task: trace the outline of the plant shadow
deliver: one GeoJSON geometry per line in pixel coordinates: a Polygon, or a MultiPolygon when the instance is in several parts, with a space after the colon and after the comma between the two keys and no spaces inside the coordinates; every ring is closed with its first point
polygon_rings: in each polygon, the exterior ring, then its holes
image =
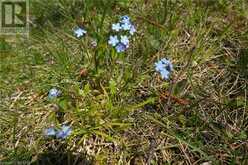
{"type": "Polygon", "coordinates": [[[31,165],[92,165],[94,161],[85,154],[73,154],[72,152],[54,151],[46,151],[46,152],[39,154],[34,162],[31,163],[31,165]]]}

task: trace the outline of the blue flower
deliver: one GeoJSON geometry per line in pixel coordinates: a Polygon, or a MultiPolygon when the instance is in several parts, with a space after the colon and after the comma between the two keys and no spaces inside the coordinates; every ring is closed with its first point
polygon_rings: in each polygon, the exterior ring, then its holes
{"type": "Polygon", "coordinates": [[[122,43],[117,43],[119,44],[115,47],[117,52],[120,53],[120,52],[124,52],[125,51],[127,47],[122,43]]]}
{"type": "Polygon", "coordinates": [[[116,35],[114,36],[110,36],[108,43],[114,47],[115,46],[119,43],[118,37],[116,35]]]}
{"type": "Polygon", "coordinates": [[[168,60],[164,58],[162,59],[156,63],[155,64],[155,70],[160,73],[162,78],[165,79],[169,79],[169,76],[173,69],[173,67],[172,63],[168,60]]]}
{"type": "Polygon", "coordinates": [[[127,48],[129,44],[129,40],[127,36],[125,35],[123,36],[121,36],[121,38],[120,42],[126,46],[127,48]]]}
{"type": "Polygon", "coordinates": [[[54,128],[53,127],[45,129],[44,134],[47,136],[55,136],[56,134],[56,132],[54,128]]]}
{"type": "Polygon", "coordinates": [[[159,72],[163,70],[164,70],[164,63],[163,65],[162,61],[158,61],[160,62],[155,63],[155,70],[159,72]]]}
{"type": "Polygon", "coordinates": [[[48,98],[51,99],[55,98],[61,95],[61,91],[55,88],[54,88],[50,89],[50,90],[48,94],[48,98]]]}
{"type": "Polygon", "coordinates": [[[161,60],[164,65],[165,65],[167,71],[168,70],[170,73],[173,69],[173,66],[171,62],[165,58],[164,58],[162,59],[161,60]]]}
{"type": "Polygon", "coordinates": [[[124,23],[130,23],[130,19],[129,16],[125,15],[123,17],[122,15],[120,19],[122,20],[119,22],[124,23]]]}
{"type": "Polygon", "coordinates": [[[121,27],[120,23],[115,23],[117,24],[112,24],[112,30],[117,31],[117,32],[120,31],[122,27],[121,27]]]}
{"type": "Polygon", "coordinates": [[[169,77],[170,72],[169,72],[166,70],[161,70],[160,73],[162,78],[164,79],[168,79],[169,77]]]}
{"type": "Polygon", "coordinates": [[[60,130],[58,130],[57,134],[56,132],[56,137],[59,138],[65,139],[67,137],[71,134],[72,130],[70,127],[70,126],[63,125],[60,130]]]}
{"type": "Polygon", "coordinates": [[[85,33],[86,35],[87,31],[83,29],[78,27],[78,28],[74,30],[74,34],[75,34],[77,38],[84,36],[85,33]]]}
{"type": "Polygon", "coordinates": [[[131,35],[135,35],[134,34],[136,31],[136,29],[134,25],[131,25],[131,27],[129,32],[131,35]]]}
{"type": "Polygon", "coordinates": [[[121,26],[122,29],[125,30],[130,30],[132,25],[131,24],[130,22],[126,22],[128,23],[123,23],[121,26]]]}

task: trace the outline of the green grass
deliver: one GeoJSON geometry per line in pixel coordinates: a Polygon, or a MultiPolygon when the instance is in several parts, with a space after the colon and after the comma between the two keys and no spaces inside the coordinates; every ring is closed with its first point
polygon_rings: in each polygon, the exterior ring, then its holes
{"type": "Polygon", "coordinates": [[[248,115],[247,100],[248,66],[248,2],[241,0],[232,1],[226,0],[184,0],[180,1],[168,0],[135,0],[131,1],[125,0],[116,1],[112,0],[46,0],[36,1],[30,0],[30,9],[31,25],[29,38],[0,36],[0,162],[26,161],[35,164],[50,159],[50,164],[71,164],[80,162],[86,164],[248,164],[248,115]],[[129,14],[137,27],[138,31],[133,38],[128,51],[122,54],[116,53],[107,43],[111,25],[121,15],[129,14]],[[58,127],[62,122],[68,123],[73,129],[72,135],[65,140],[60,140],[45,138],[42,131],[53,124],[58,127]],[[174,71],[169,81],[162,80],[159,74],[155,72],[154,63],[164,57],[170,59],[174,66],[174,71]],[[73,30],[77,25],[85,27],[88,34],[80,40],[73,36],[73,30]],[[52,101],[47,98],[48,91],[54,86],[62,91],[62,96],[52,101]],[[97,48],[91,46],[92,40],[97,40],[97,48]],[[86,74],[80,74],[84,70],[86,74]]]}

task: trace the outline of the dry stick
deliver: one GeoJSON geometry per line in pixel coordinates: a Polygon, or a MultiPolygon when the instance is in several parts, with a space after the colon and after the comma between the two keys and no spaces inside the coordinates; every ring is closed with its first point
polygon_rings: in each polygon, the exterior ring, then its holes
{"type": "Polygon", "coordinates": [[[13,108],[15,104],[23,93],[25,92],[22,91],[21,90],[17,96],[13,98],[14,100],[10,106],[9,109],[12,109],[13,108]]]}
{"type": "Polygon", "coordinates": [[[186,152],[186,151],[182,143],[179,141],[181,148],[181,149],[183,152],[190,165],[192,165],[192,164],[188,155],[186,152]]]}
{"type": "Polygon", "coordinates": [[[162,25],[156,22],[146,18],[142,16],[136,16],[137,19],[141,19],[153,25],[158,27],[162,30],[163,30],[167,29],[162,25]]]}
{"type": "Polygon", "coordinates": [[[150,142],[149,151],[148,152],[147,165],[150,165],[153,157],[153,155],[156,150],[155,149],[157,145],[154,139],[151,139],[150,142]]]}
{"type": "MultiPolygon", "coordinates": [[[[172,95],[171,96],[170,95],[171,99],[178,103],[178,104],[183,105],[188,105],[189,103],[189,101],[187,100],[178,98],[172,95]]],[[[160,97],[163,99],[166,99],[168,96],[168,92],[165,92],[162,94],[161,95],[160,97]]]]}
{"type": "Polygon", "coordinates": [[[155,138],[153,138],[157,136],[159,131],[158,132],[158,128],[155,129],[155,130],[154,137],[151,138],[149,139],[150,145],[149,146],[148,155],[146,163],[148,165],[150,165],[154,154],[156,152],[156,148],[158,144],[157,143],[155,140],[155,138]]]}

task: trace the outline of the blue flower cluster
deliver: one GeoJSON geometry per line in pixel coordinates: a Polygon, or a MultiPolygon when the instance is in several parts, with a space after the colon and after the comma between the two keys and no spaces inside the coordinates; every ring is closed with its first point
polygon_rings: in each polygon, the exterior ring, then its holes
{"type": "Polygon", "coordinates": [[[64,139],[70,135],[72,131],[73,130],[69,127],[71,126],[62,125],[61,129],[56,129],[52,127],[45,129],[44,134],[47,136],[51,136],[55,137],[54,136],[59,139],[64,139]]]}
{"type": "Polygon", "coordinates": [[[155,63],[155,70],[160,73],[162,78],[167,80],[168,78],[169,80],[169,76],[173,69],[173,66],[171,62],[165,58],[164,58],[159,61],[155,63]]]}
{"type": "Polygon", "coordinates": [[[133,36],[136,31],[136,30],[135,26],[132,23],[130,19],[127,15],[121,17],[119,22],[117,23],[112,24],[112,30],[119,33],[120,32],[127,32],[125,33],[121,33],[124,35],[112,35],[109,37],[108,44],[114,47],[118,53],[123,52],[129,47],[129,35],[133,36]]]}

